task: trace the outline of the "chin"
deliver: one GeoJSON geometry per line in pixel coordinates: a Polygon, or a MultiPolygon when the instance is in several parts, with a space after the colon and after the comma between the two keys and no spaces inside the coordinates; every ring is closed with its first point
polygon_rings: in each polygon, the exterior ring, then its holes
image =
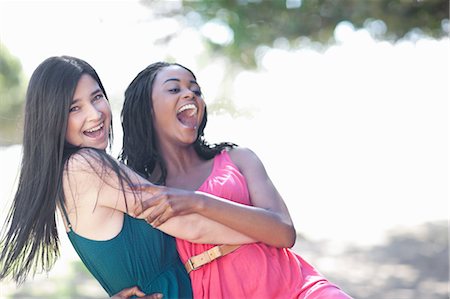
{"type": "Polygon", "coordinates": [[[92,145],[88,145],[86,146],[90,147],[100,150],[104,150],[106,149],[108,145],[108,141],[104,141],[106,142],[91,144],[92,145]]]}

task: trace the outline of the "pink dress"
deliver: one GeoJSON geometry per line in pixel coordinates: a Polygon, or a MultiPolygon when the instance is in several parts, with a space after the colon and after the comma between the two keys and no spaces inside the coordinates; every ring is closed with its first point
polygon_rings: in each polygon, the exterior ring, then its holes
{"type": "MultiPolygon", "coordinates": [[[[271,298],[351,298],[335,286],[329,282],[306,261],[289,249],[272,247],[261,243],[243,245],[235,251],[225,256],[221,257],[198,269],[190,272],[194,299],[207,298],[217,299],[222,298],[256,298],[260,299],[271,298]]],[[[250,205],[250,198],[245,178],[231,160],[226,150],[214,158],[213,171],[198,190],[240,203],[250,205]]],[[[187,261],[189,257],[199,254],[209,249],[215,245],[191,243],[177,238],[177,249],[183,262],[187,261]]]]}

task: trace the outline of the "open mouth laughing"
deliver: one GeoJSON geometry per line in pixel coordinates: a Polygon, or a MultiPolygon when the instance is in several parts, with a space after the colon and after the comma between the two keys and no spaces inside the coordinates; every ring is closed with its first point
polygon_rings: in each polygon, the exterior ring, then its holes
{"type": "Polygon", "coordinates": [[[97,126],[90,129],[84,131],[83,134],[91,138],[97,138],[103,136],[104,134],[105,129],[104,128],[104,124],[103,122],[97,126]]]}
{"type": "Polygon", "coordinates": [[[189,104],[184,105],[178,109],[177,114],[177,119],[185,126],[191,128],[196,128],[197,126],[197,120],[198,110],[197,106],[191,103],[189,104]]]}

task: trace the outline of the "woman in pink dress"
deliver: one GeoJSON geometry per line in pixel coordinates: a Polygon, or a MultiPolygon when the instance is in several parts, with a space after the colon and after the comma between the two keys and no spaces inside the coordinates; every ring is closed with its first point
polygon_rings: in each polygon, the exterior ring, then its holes
{"type": "MultiPolygon", "coordinates": [[[[289,249],[295,244],[296,233],[287,208],[281,196],[269,178],[261,161],[251,150],[228,143],[209,145],[203,137],[207,119],[206,107],[200,88],[192,71],[178,64],[158,62],[149,66],[139,73],[126,90],[122,116],[122,124],[124,132],[121,160],[153,183],[167,187],[151,191],[157,195],[148,199],[137,213],[146,213],[148,222],[157,227],[173,216],[197,213],[221,223],[252,238],[256,242],[239,246],[194,243],[177,238],[177,249],[191,279],[194,298],[352,298],[330,282],[306,261],[289,249]]],[[[138,188],[154,188],[149,184],[138,188]]]]}

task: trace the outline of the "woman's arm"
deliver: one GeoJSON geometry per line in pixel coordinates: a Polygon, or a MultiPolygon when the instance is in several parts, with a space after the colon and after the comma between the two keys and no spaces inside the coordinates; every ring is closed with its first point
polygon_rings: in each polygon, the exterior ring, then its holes
{"type": "MultiPolygon", "coordinates": [[[[239,148],[231,150],[229,155],[246,178],[253,207],[237,203],[205,193],[188,191],[171,188],[161,188],[156,190],[150,185],[147,190],[155,194],[152,198],[145,200],[142,207],[138,207],[136,214],[142,216],[146,216],[148,221],[159,227],[171,217],[188,213],[197,213],[221,223],[258,241],[277,247],[291,247],[295,244],[296,233],[287,208],[282,198],[270,179],[263,165],[257,155],[245,148],[239,148]],[[152,207],[151,213],[145,209],[152,207]]],[[[142,185],[141,190],[146,188],[142,185]]]]}
{"type": "MultiPolygon", "coordinates": [[[[144,219],[145,215],[137,216],[134,211],[140,209],[142,200],[146,198],[151,198],[159,189],[164,187],[155,186],[152,191],[144,191],[146,190],[135,191],[131,189],[126,180],[120,180],[118,175],[97,156],[97,154],[85,148],[81,154],[74,155],[69,161],[65,176],[66,185],[73,198],[76,199],[76,204],[80,207],[79,211],[90,211],[97,209],[105,208],[126,213],[133,217],[144,219]]],[[[172,218],[162,225],[158,226],[159,229],[175,237],[188,240],[197,243],[222,244],[241,244],[254,242],[254,240],[244,234],[239,233],[228,227],[199,214],[193,213],[188,215],[182,215],[172,218]]],[[[123,173],[123,175],[128,177],[130,184],[137,185],[149,184],[149,182],[124,165],[119,163],[119,167],[123,173]]]]}
{"type": "Polygon", "coordinates": [[[150,295],[147,295],[143,292],[136,286],[128,288],[127,288],[112,296],[111,299],[128,299],[136,296],[140,298],[147,299],[159,299],[163,298],[163,295],[159,293],[155,293],[150,295]]]}
{"type": "Polygon", "coordinates": [[[288,209],[282,197],[269,177],[262,162],[254,152],[246,148],[235,148],[229,152],[230,157],[240,170],[246,179],[253,208],[245,206],[234,207],[230,207],[229,213],[236,213],[234,219],[229,219],[221,218],[218,209],[223,210],[226,208],[221,206],[209,211],[214,214],[213,219],[262,242],[279,247],[292,247],[296,239],[296,232],[288,209]]]}

